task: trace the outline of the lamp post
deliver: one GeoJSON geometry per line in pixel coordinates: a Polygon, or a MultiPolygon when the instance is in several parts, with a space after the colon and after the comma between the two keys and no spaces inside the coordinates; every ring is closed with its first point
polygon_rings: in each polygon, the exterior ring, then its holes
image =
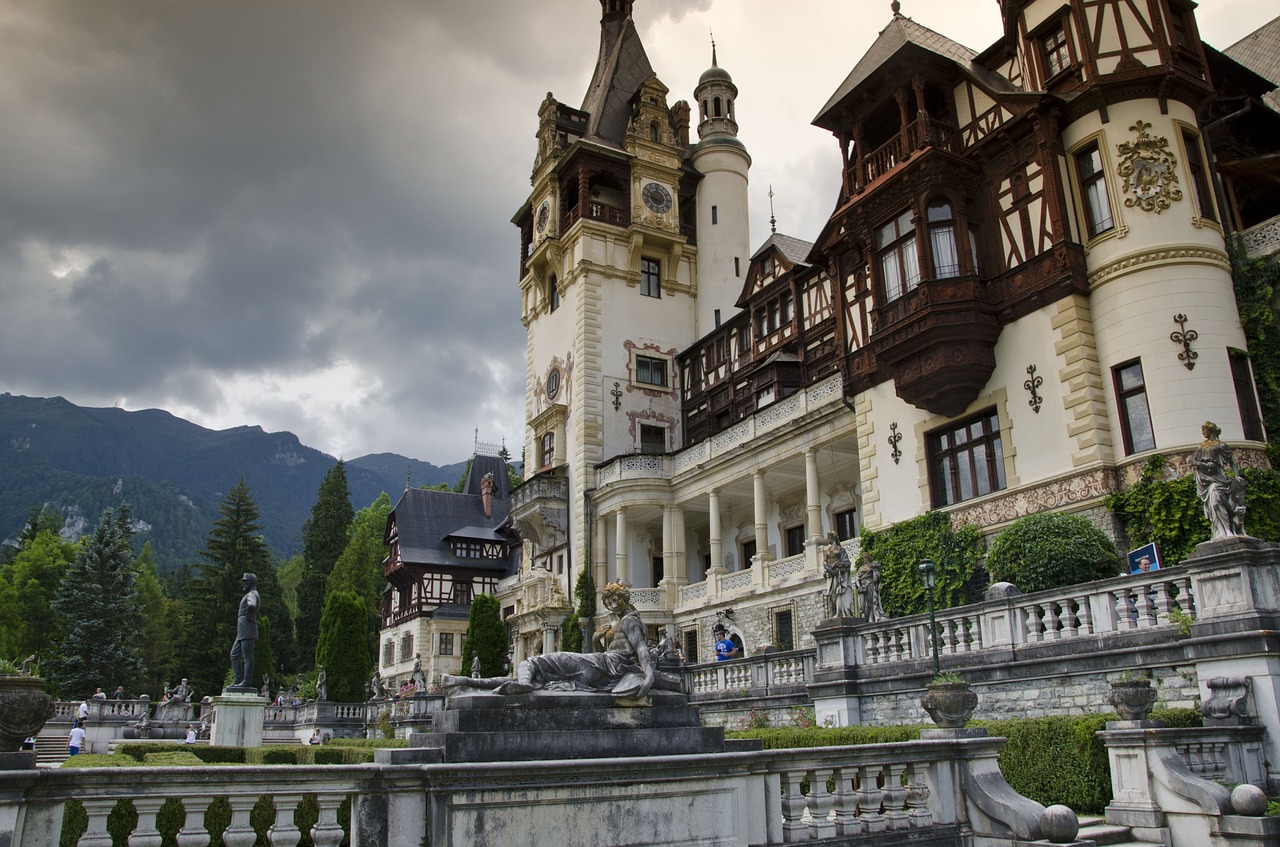
{"type": "Polygon", "coordinates": [[[940,674],[940,663],[934,605],[934,592],[936,585],[936,565],[927,559],[921,561],[917,568],[926,591],[930,621],[930,629],[935,673],[935,677],[940,674]]]}

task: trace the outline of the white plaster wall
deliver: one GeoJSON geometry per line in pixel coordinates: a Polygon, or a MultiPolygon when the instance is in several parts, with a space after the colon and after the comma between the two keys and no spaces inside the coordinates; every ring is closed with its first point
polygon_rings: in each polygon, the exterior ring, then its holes
{"type": "Polygon", "coordinates": [[[875,491],[879,498],[877,505],[882,527],[918,516],[928,509],[928,504],[921,499],[921,481],[918,459],[924,455],[924,445],[916,443],[917,422],[936,418],[939,422],[946,419],[931,415],[897,398],[892,380],[878,384],[867,392],[871,400],[870,422],[872,426],[871,445],[874,449],[875,491]],[[897,433],[903,436],[899,446],[902,452],[901,461],[894,464],[888,439],[891,434],[891,424],[897,422],[897,433]]]}

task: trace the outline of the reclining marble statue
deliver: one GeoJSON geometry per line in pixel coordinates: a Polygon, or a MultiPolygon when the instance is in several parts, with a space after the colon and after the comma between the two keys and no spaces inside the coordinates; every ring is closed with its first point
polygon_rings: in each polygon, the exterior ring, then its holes
{"type": "Polygon", "coordinates": [[[469,688],[490,689],[500,695],[526,694],[539,689],[558,691],[589,691],[611,693],[618,705],[645,705],[652,689],[680,691],[680,681],[677,675],[660,672],[645,640],[645,629],[638,613],[631,602],[629,588],[618,583],[609,583],[602,593],[602,603],[615,617],[614,623],[599,627],[593,639],[605,649],[601,653],[551,652],[526,659],[517,666],[515,677],[482,678],[442,675],[441,682],[446,689],[469,688]]]}

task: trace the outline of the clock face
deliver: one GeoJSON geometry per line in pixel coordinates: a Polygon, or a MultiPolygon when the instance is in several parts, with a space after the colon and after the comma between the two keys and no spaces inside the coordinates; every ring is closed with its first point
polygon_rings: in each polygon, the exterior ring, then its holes
{"type": "Polygon", "coordinates": [[[670,210],[672,203],[672,196],[666,187],[655,182],[650,182],[643,187],[642,192],[645,203],[653,212],[664,213],[670,210]]]}
{"type": "Polygon", "coordinates": [[[538,209],[536,217],[536,228],[539,233],[543,232],[546,228],[549,220],[549,201],[544,200],[538,209]]]}

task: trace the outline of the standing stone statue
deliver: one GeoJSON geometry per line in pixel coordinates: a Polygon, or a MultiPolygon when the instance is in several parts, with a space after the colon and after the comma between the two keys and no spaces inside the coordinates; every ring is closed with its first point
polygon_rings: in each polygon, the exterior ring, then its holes
{"type": "Polygon", "coordinates": [[[425,674],[422,669],[420,654],[415,654],[415,662],[412,673],[412,680],[414,688],[417,693],[426,693],[427,685],[425,674]]]}
{"type": "Polygon", "coordinates": [[[854,615],[854,598],[851,580],[851,564],[848,553],[840,543],[837,533],[833,531],[828,533],[827,542],[824,547],[823,570],[827,582],[825,594],[827,614],[829,618],[849,617],[854,615]]]}
{"type": "Polygon", "coordinates": [[[1246,512],[1245,499],[1245,482],[1237,466],[1233,450],[1220,440],[1221,428],[1211,421],[1206,421],[1201,427],[1205,439],[1192,455],[1192,463],[1195,469],[1197,493],[1211,527],[1211,540],[1245,536],[1244,521],[1246,512]]]}
{"type": "Polygon", "coordinates": [[[470,673],[472,678],[482,678],[481,665],[478,655],[473,653],[473,656],[470,673]]]}
{"type": "Polygon", "coordinates": [[[323,665],[319,665],[315,692],[315,698],[317,702],[327,701],[327,674],[323,665]]]}
{"type": "Polygon", "coordinates": [[[382,688],[380,673],[375,667],[369,684],[370,700],[377,700],[382,699],[384,695],[382,688]]]}
{"type": "Polygon", "coordinates": [[[598,629],[594,638],[606,649],[598,653],[554,652],[528,658],[518,665],[515,678],[499,677],[484,679],[443,675],[441,681],[445,688],[465,687],[488,688],[502,695],[526,694],[538,689],[596,691],[614,694],[617,705],[646,705],[648,692],[654,687],[676,691],[681,689],[678,675],[659,673],[654,666],[645,637],[645,627],[630,599],[629,588],[617,583],[609,583],[602,595],[602,603],[615,617],[615,622],[598,629]]]}
{"type": "Polygon", "coordinates": [[[234,677],[231,689],[247,689],[256,694],[251,682],[254,669],[254,646],[258,636],[258,620],[260,604],[260,596],[256,589],[256,575],[252,573],[244,573],[242,577],[242,589],[244,593],[239,605],[237,621],[237,635],[230,654],[234,677]]]}
{"type": "Polygon", "coordinates": [[[270,699],[270,683],[268,674],[264,674],[262,680],[262,686],[259,692],[260,696],[270,699]]]}
{"type": "Polygon", "coordinates": [[[32,667],[36,660],[36,655],[30,655],[21,663],[20,674],[24,676],[32,676],[33,674],[32,667]]]}
{"type": "Polygon", "coordinates": [[[883,608],[880,595],[881,573],[881,564],[868,558],[859,568],[853,582],[853,589],[857,593],[859,602],[858,615],[868,622],[880,622],[888,619],[883,608]]]}

